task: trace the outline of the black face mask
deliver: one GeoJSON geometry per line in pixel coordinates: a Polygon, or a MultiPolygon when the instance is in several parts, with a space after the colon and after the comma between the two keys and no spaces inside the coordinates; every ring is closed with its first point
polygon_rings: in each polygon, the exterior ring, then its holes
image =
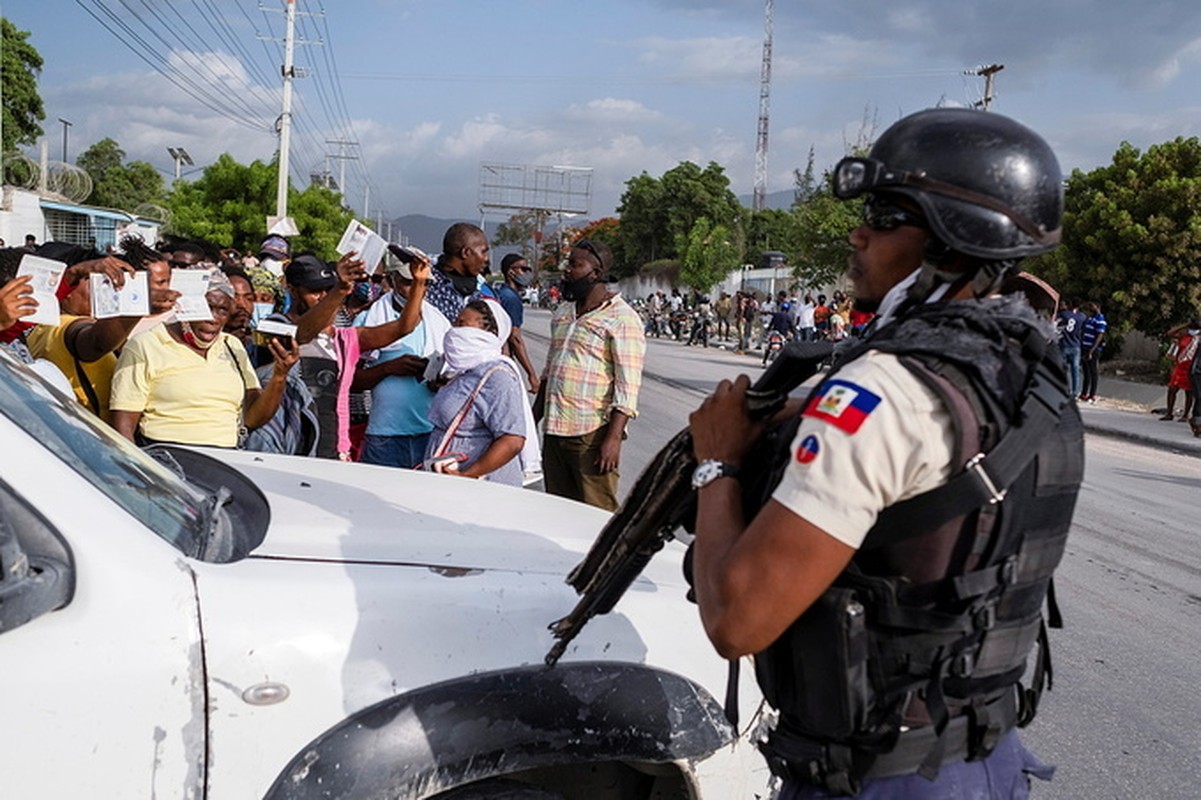
{"type": "Polygon", "coordinates": [[[457,292],[462,296],[467,297],[475,293],[478,287],[478,282],[475,276],[451,272],[444,272],[444,274],[451,282],[457,292]]]}
{"type": "Polygon", "coordinates": [[[567,301],[577,301],[585,299],[597,281],[590,277],[583,277],[572,280],[562,279],[559,284],[562,298],[567,301]]]}

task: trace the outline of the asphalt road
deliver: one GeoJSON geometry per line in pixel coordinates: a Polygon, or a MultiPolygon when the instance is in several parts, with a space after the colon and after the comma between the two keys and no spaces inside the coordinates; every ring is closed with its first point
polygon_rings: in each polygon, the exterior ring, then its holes
{"type": "MultiPolygon", "coordinates": [[[[1201,549],[1198,545],[1201,493],[1201,459],[1128,442],[1089,435],[1086,445],[1087,465],[1067,551],[1057,574],[1056,590],[1067,627],[1051,633],[1055,689],[1044,694],[1039,716],[1022,737],[1044,760],[1059,767],[1054,783],[1036,786],[1036,798],[1195,798],[1201,793],[1195,785],[1201,775],[1201,663],[1201,549]]],[[[622,453],[621,486],[623,497],[640,470],[668,439],[686,424],[688,414],[720,379],[745,372],[754,377],[760,371],[758,358],[651,339],[639,412],[622,453]]],[[[549,312],[530,310],[524,327],[536,365],[544,361],[549,312]]]]}

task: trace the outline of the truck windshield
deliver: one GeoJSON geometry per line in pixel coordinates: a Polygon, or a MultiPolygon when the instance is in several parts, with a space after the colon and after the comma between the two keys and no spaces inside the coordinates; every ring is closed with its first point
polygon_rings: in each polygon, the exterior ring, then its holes
{"type": "Polygon", "coordinates": [[[172,472],[144,454],[110,427],[76,402],[65,399],[29,370],[6,355],[0,356],[0,412],[134,517],[185,554],[192,555],[198,553],[204,529],[204,497],[172,472]]]}

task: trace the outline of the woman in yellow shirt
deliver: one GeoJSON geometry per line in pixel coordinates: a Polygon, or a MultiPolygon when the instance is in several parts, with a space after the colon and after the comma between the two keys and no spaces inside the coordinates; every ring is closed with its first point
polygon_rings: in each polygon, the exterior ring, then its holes
{"type": "Polygon", "coordinates": [[[266,387],[261,387],[241,342],[221,330],[234,306],[234,290],[227,277],[214,267],[210,272],[206,297],[212,319],[192,322],[178,321],[156,327],[130,340],[118,360],[113,378],[110,406],[112,424],[126,439],[142,442],[164,442],[232,448],[238,446],[243,429],[253,429],[267,422],[278,408],[286,383],[287,372],[300,356],[294,343],[289,351],[276,340],[270,341],[276,364],[266,387]]]}

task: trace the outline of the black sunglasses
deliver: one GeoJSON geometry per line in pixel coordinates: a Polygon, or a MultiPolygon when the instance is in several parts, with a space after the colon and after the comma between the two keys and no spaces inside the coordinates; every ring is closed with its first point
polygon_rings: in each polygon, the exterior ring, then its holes
{"type": "Polygon", "coordinates": [[[865,200],[863,206],[863,220],[865,225],[875,231],[890,231],[902,226],[910,226],[925,229],[930,229],[927,220],[920,214],[906,210],[895,204],[874,195],[869,195],[865,200]]]}

